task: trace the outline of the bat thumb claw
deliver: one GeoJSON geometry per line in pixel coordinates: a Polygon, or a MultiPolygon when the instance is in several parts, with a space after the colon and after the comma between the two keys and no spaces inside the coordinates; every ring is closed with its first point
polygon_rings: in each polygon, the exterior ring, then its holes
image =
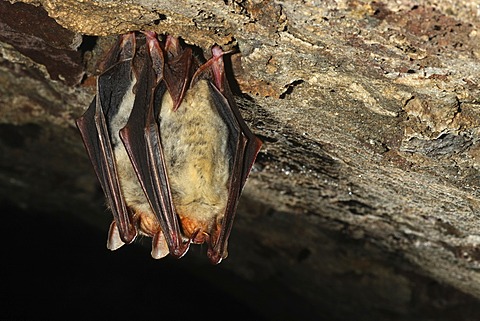
{"type": "Polygon", "coordinates": [[[188,251],[190,246],[190,242],[186,243],[182,243],[184,244],[182,246],[178,248],[173,250],[174,251],[170,251],[170,254],[176,258],[182,258],[188,251]]]}
{"type": "Polygon", "coordinates": [[[224,256],[225,255],[221,255],[218,251],[217,253],[214,249],[210,248],[207,252],[207,255],[211,263],[215,265],[220,263],[223,260],[224,256]]]}
{"type": "Polygon", "coordinates": [[[227,257],[228,254],[226,248],[222,251],[216,250],[212,243],[210,238],[206,238],[208,239],[206,240],[209,245],[208,252],[207,250],[207,255],[210,260],[211,263],[217,265],[215,264],[219,264],[223,259],[227,257]]]}

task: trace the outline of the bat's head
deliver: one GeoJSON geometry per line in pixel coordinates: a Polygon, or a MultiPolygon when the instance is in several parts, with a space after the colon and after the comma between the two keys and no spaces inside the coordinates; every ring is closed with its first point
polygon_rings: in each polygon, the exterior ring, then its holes
{"type": "Polygon", "coordinates": [[[208,221],[203,221],[193,220],[189,217],[185,217],[180,219],[183,227],[183,232],[189,239],[190,237],[192,243],[199,244],[207,243],[208,247],[208,251],[207,254],[213,264],[219,263],[222,259],[227,257],[227,246],[226,242],[222,245],[222,249],[217,249],[218,240],[219,240],[222,229],[222,225],[220,221],[213,224],[208,221]]]}
{"type": "Polygon", "coordinates": [[[219,233],[215,231],[219,228],[216,226],[212,226],[211,222],[205,221],[200,221],[196,219],[192,219],[191,217],[181,217],[181,223],[183,230],[183,232],[187,238],[191,239],[192,243],[198,244],[202,244],[209,241],[216,236],[214,235],[219,233]]]}

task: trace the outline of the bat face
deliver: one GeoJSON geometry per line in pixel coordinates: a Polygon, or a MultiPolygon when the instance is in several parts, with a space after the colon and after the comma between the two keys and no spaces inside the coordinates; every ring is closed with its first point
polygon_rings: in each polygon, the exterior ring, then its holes
{"type": "Polygon", "coordinates": [[[239,197],[261,145],[260,140],[253,135],[242,119],[229,89],[223,65],[223,51],[217,46],[212,48],[212,58],[203,64],[198,63],[190,48],[184,49],[176,38],[168,36],[165,43],[160,43],[153,32],[145,32],[145,39],[138,40],[133,32],[122,36],[110,52],[105,63],[105,70],[98,78],[97,95],[87,111],[77,122],[88,153],[115,219],[110,228],[107,247],[114,250],[126,243],[132,242],[138,233],[152,237],[152,256],[159,259],[170,253],[177,257],[183,256],[191,243],[208,243],[207,255],[214,264],[218,263],[227,256],[227,245],[239,197]]]}

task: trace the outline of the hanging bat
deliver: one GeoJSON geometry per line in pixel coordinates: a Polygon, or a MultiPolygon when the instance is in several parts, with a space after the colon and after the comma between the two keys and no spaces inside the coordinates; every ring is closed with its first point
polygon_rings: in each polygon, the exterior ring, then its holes
{"type": "Polygon", "coordinates": [[[97,93],[89,108],[76,122],[85,146],[114,217],[109,232],[107,246],[111,251],[132,242],[138,234],[152,237],[152,257],[161,258],[169,254],[179,258],[187,252],[191,243],[208,245],[207,255],[212,263],[217,264],[227,256],[227,245],[240,195],[262,142],[250,131],[240,114],[226,80],[223,59],[224,52],[217,46],[212,47],[212,57],[202,65],[188,47],[184,48],[176,37],[167,36],[165,42],[161,43],[154,32],[144,32],[144,36],[131,33],[121,36],[109,53],[97,82],[97,93]]]}

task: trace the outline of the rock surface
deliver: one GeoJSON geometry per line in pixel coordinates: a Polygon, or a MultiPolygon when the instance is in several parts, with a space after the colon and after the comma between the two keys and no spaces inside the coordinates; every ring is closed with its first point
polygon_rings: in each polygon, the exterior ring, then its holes
{"type": "Polygon", "coordinates": [[[1,0],[0,9],[0,189],[3,201],[25,210],[65,213],[105,229],[110,218],[105,212],[101,194],[73,122],[82,113],[93,97],[97,65],[117,34],[146,29],[178,36],[202,49],[207,57],[214,42],[226,49],[236,48],[228,67],[233,70],[240,108],[252,129],[265,143],[245,190],[229,248],[230,257],[220,267],[262,289],[269,299],[248,298],[250,289],[243,289],[247,305],[255,307],[268,319],[297,315],[305,319],[410,320],[473,320],[480,312],[480,249],[480,101],[480,13],[474,2],[455,0],[418,4],[405,0],[393,2],[350,1],[197,1],[174,1],[38,0],[13,3],[1,0]]]}

